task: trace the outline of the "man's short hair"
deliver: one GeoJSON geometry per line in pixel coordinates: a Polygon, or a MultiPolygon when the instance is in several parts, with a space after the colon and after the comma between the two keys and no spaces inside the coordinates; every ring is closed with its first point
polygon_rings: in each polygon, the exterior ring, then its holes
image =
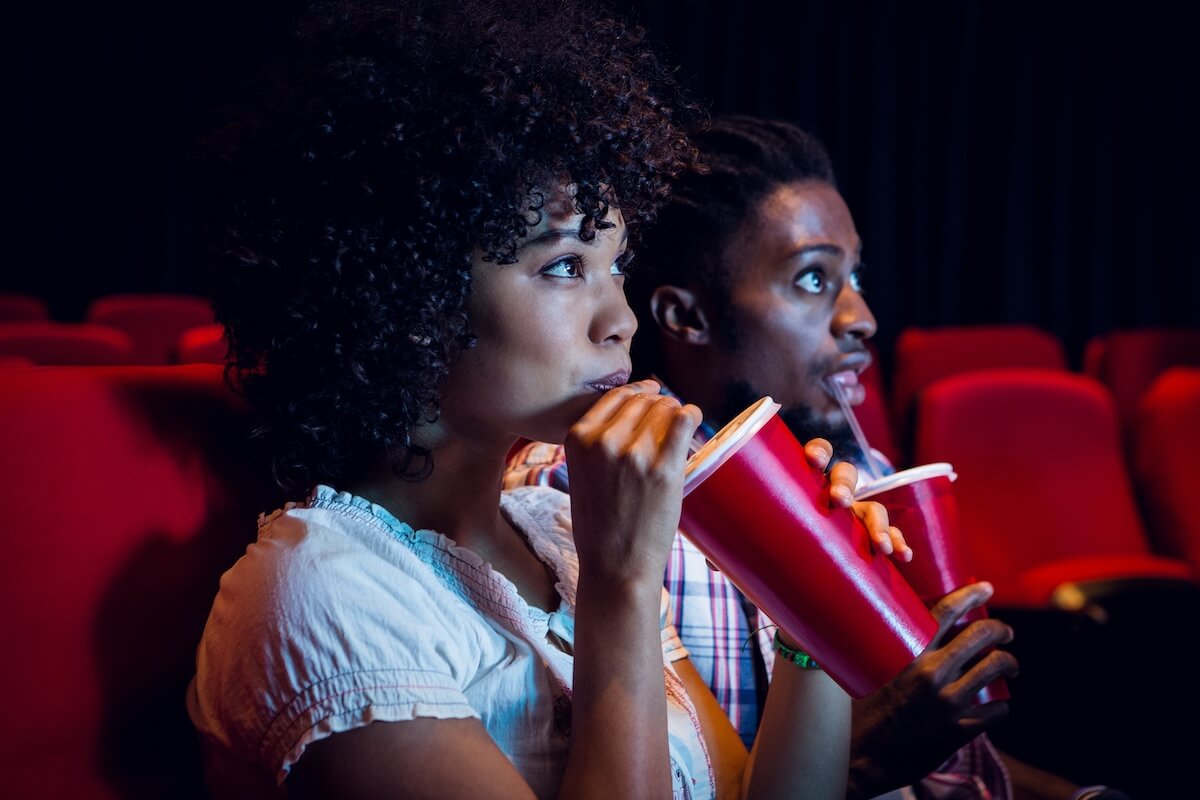
{"type": "Polygon", "coordinates": [[[640,335],[634,338],[634,365],[641,372],[661,370],[661,348],[653,321],[649,319],[649,298],[660,285],[674,285],[704,289],[717,305],[718,314],[725,315],[730,279],[725,255],[731,242],[761,200],[781,185],[814,180],[834,185],[835,180],[831,161],[821,141],[791,123],[741,115],[717,116],[703,129],[693,133],[692,142],[699,150],[701,163],[677,179],[670,202],[658,212],[657,220],[645,233],[638,249],[637,268],[628,286],[630,304],[642,322],[640,335]]]}

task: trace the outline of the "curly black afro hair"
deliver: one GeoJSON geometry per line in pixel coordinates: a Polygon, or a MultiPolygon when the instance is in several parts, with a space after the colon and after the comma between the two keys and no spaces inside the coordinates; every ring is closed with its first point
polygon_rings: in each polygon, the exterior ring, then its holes
{"type": "Polygon", "coordinates": [[[261,82],[251,112],[215,136],[222,157],[209,171],[222,188],[211,202],[224,218],[217,221],[222,269],[212,294],[217,315],[231,339],[227,377],[245,392],[262,419],[260,432],[271,440],[276,481],[287,491],[304,491],[316,482],[344,482],[387,453],[396,473],[417,480],[433,467],[428,453],[413,442],[414,427],[437,416],[439,389],[456,354],[474,343],[464,308],[474,252],[495,263],[512,263],[519,240],[538,219],[544,191],[572,180],[585,238],[604,226],[610,202],[619,204],[633,234],[667,197],[670,178],[691,166],[695,155],[683,130],[702,113],[687,101],[667,70],[642,41],[642,32],[587,5],[539,0],[496,2],[321,2],[304,13],[292,49],[261,82]]]}

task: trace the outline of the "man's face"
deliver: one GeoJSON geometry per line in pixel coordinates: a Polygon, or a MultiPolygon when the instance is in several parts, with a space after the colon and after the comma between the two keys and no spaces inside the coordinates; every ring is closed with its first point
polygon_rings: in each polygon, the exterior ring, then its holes
{"type": "Polygon", "coordinates": [[[865,395],[857,376],[872,362],[864,341],[875,333],[876,323],[862,296],[861,242],[846,204],[835,188],[823,182],[809,181],[781,186],[763,199],[724,253],[728,268],[728,312],[713,340],[726,378],[727,414],[766,393],[784,406],[785,416],[805,439],[817,434],[844,441],[849,426],[829,386],[834,379],[843,384],[851,404],[861,403],[865,395]]]}

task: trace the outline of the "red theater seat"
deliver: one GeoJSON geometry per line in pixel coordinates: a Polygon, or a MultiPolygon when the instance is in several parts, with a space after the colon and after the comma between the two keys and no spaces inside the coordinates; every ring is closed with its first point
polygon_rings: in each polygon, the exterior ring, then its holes
{"type": "Polygon", "coordinates": [[[1185,560],[1200,574],[1200,516],[1196,502],[1200,495],[1200,468],[1197,464],[1200,453],[1200,368],[1172,367],[1162,373],[1144,395],[1134,420],[1131,440],[1134,457],[1134,471],[1154,546],[1161,553],[1185,560]]]}
{"type": "Polygon", "coordinates": [[[0,323],[0,356],[13,356],[27,359],[38,365],[117,365],[130,363],[133,358],[133,343],[126,333],[103,325],[64,323],[45,321],[0,323]]]}
{"type": "Polygon", "coordinates": [[[39,298],[30,295],[9,293],[0,293],[0,322],[17,321],[43,321],[51,319],[46,303],[39,298]]]}
{"type": "Polygon", "coordinates": [[[219,366],[158,368],[52,368],[0,370],[0,439],[5,445],[0,467],[0,504],[4,509],[0,594],[8,656],[0,661],[0,681],[12,688],[0,732],[0,745],[5,755],[2,795],[15,798],[202,798],[197,744],[184,707],[185,687],[194,669],[195,649],[221,574],[253,539],[256,514],[276,506],[279,500],[260,478],[269,473],[248,443],[248,426],[241,403],[223,384],[219,366]]]}
{"type": "Polygon", "coordinates": [[[123,294],[99,298],[91,303],[85,315],[87,321],[106,325],[125,331],[134,342],[136,364],[167,364],[174,346],[182,333],[188,329],[213,322],[213,314],[210,303],[205,297],[173,294],[123,294]]]}
{"type": "Polygon", "coordinates": [[[909,423],[914,399],[927,386],[938,379],[974,370],[1002,368],[1037,368],[1067,370],[1067,363],[1063,347],[1055,336],[1033,326],[1021,324],[1004,324],[935,328],[906,328],[897,339],[894,351],[894,365],[892,385],[892,416],[899,430],[904,431],[909,423]]]}
{"type": "Polygon", "coordinates": [[[1133,330],[1118,330],[1092,340],[1099,343],[1091,346],[1097,350],[1091,356],[1096,377],[1109,388],[1113,395],[1120,418],[1127,431],[1137,411],[1140,399],[1158,375],[1170,366],[1185,366],[1200,367],[1200,329],[1174,328],[1149,328],[1133,330]]]}
{"type": "Polygon", "coordinates": [[[1100,383],[1070,372],[1012,369],[966,373],[931,384],[917,402],[914,460],[918,463],[949,461],[959,476],[955,484],[966,548],[978,576],[996,584],[995,605],[1038,607],[1051,604],[1055,591],[1065,584],[1147,579],[1189,582],[1195,575],[1185,562],[1153,554],[1136,505],[1119,442],[1117,421],[1111,397],[1100,383]]]}
{"type": "Polygon", "coordinates": [[[212,323],[192,328],[183,332],[172,349],[171,359],[173,363],[183,364],[194,363],[224,363],[227,346],[224,336],[225,331],[224,326],[218,323],[212,323]]]}

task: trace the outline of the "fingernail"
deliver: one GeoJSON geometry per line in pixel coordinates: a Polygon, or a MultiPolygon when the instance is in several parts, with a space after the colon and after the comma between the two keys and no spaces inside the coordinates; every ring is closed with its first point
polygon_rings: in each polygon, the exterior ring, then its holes
{"type": "Polygon", "coordinates": [[[853,497],[848,488],[842,485],[836,485],[831,490],[831,495],[841,502],[847,502],[851,501],[853,497]]]}

